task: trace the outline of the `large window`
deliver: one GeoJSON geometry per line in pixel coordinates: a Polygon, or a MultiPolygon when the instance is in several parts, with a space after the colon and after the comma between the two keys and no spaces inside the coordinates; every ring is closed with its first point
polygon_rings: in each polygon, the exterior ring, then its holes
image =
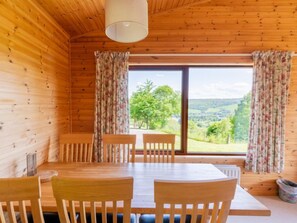
{"type": "Polygon", "coordinates": [[[247,151],[247,146],[250,112],[250,96],[252,81],[252,67],[138,67],[131,67],[129,73],[130,127],[130,133],[137,134],[138,141],[136,147],[138,150],[142,150],[142,133],[172,133],[176,134],[176,152],[183,154],[243,154],[247,151]]]}

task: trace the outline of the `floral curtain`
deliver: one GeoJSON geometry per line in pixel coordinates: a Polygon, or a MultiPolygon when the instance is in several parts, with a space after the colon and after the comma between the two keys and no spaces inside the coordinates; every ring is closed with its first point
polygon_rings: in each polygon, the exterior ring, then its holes
{"type": "Polygon", "coordinates": [[[96,62],[96,80],[95,95],[96,93],[95,102],[95,119],[94,132],[95,136],[94,145],[95,149],[94,150],[95,159],[98,163],[102,161],[102,151],[103,147],[102,142],[102,135],[106,133],[109,134],[121,134],[128,133],[129,129],[129,115],[128,92],[128,64],[129,52],[95,52],[96,62]]]}
{"type": "Polygon", "coordinates": [[[254,63],[253,80],[251,107],[251,114],[248,149],[246,160],[246,169],[259,173],[267,173],[274,172],[279,173],[283,171],[284,167],[285,133],[285,119],[286,107],[288,96],[288,92],[290,76],[292,52],[270,51],[264,52],[258,51],[252,54],[254,63]]]}

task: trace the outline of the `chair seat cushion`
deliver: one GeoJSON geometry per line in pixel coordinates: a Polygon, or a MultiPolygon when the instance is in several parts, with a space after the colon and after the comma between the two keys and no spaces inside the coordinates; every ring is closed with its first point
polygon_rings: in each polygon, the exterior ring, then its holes
{"type": "MultiPolygon", "coordinates": [[[[142,214],[139,219],[139,223],[155,223],[155,215],[153,214],[142,214]]],[[[163,223],[169,223],[170,219],[170,216],[168,215],[164,215],[163,219],[163,223]]],[[[174,218],[174,223],[183,223],[181,222],[180,221],[180,215],[175,215],[174,218]]],[[[191,223],[191,217],[190,215],[186,215],[185,223],[191,223]]],[[[196,223],[200,223],[201,221],[201,217],[202,216],[198,215],[196,221],[196,223]]]]}
{"type": "MultiPolygon", "coordinates": [[[[109,213],[107,213],[107,222],[109,223],[113,223],[113,214],[109,213]]],[[[117,214],[117,223],[123,223],[123,214],[119,213],[121,214],[117,214]]],[[[102,217],[101,213],[97,213],[96,215],[97,223],[102,223],[102,217]]],[[[130,221],[130,223],[136,223],[136,216],[135,214],[131,214],[130,221]]],[[[88,223],[91,223],[91,215],[89,214],[87,214],[86,218],[88,223]]]]}
{"type": "MultiPolygon", "coordinates": [[[[43,212],[44,222],[47,223],[60,223],[60,221],[59,216],[57,212],[43,212]]],[[[34,223],[32,214],[30,213],[27,214],[28,223],[34,223]]],[[[76,214],[76,219],[78,219],[79,214],[76,214]]]]}
{"type": "MultiPolygon", "coordinates": [[[[58,223],[60,222],[59,217],[57,212],[45,212],[43,213],[44,221],[46,223],[58,223]]],[[[27,214],[28,223],[34,223],[32,214],[30,213],[27,214]]]]}

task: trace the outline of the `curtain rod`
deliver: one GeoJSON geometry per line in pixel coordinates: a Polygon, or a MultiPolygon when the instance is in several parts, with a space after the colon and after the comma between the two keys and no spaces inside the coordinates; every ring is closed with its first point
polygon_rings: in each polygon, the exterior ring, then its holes
{"type": "MultiPolygon", "coordinates": [[[[242,57],[251,57],[252,55],[251,53],[247,53],[245,54],[130,54],[131,57],[143,57],[147,56],[151,57],[155,56],[156,57],[169,56],[173,56],[196,57],[237,57],[235,56],[242,57]]],[[[293,53],[292,56],[297,56],[297,54],[295,53],[293,53]]]]}

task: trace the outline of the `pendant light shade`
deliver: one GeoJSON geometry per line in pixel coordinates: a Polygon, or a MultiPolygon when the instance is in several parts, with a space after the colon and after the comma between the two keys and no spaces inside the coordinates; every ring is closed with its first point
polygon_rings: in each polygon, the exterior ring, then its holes
{"type": "Polygon", "coordinates": [[[105,32],[108,37],[113,40],[118,42],[127,43],[136,42],[141,40],[145,38],[148,34],[148,7],[147,0],[105,0],[105,32]]]}

